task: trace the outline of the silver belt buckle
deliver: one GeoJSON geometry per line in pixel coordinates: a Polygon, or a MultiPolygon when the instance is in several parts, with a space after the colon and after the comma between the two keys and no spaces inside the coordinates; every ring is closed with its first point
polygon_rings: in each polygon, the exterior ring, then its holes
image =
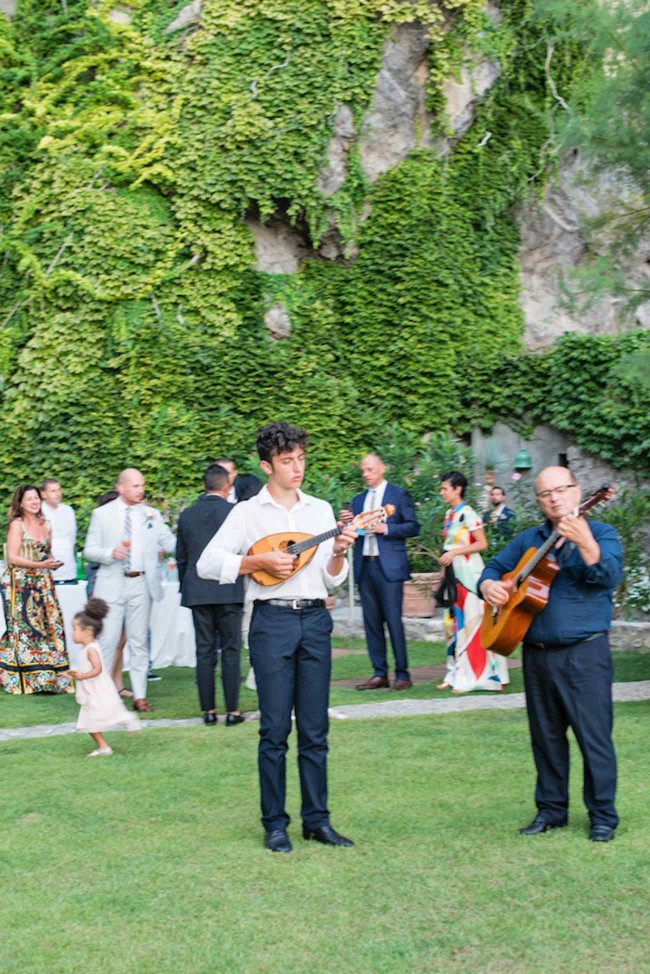
{"type": "Polygon", "coordinates": [[[302,601],[298,599],[294,599],[292,600],[291,601],[291,608],[295,611],[299,610],[300,608],[299,602],[302,601]]]}

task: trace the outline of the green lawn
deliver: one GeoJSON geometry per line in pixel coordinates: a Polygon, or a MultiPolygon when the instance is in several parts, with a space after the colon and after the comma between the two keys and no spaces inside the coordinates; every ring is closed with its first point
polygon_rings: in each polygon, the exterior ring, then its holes
{"type": "MultiPolygon", "coordinates": [[[[11,696],[0,691],[0,728],[10,728],[45,723],[58,723],[76,720],[78,709],[74,696],[66,695],[49,696],[35,695],[25,697],[11,696]]],[[[150,700],[155,709],[152,718],[184,718],[198,716],[199,710],[193,668],[172,667],[159,671],[163,678],[161,682],[149,683],[150,700]]],[[[650,679],[650,654],[636,653],[614,653],[616,679],[620,681],[633,681],[650,679]]],[[[331,693],[332,706],[386,701],[396,697],[391,691],[369,691],[359,692],[355,689],[333,687],[331,693]]],[[[368,677],[371,671],[366,654],[346,656],[333,661],[333,680],[368,677]]],[[[441,664],[445,659],[445,647],[442,643],[414,642],[409,645],[410,666],[414,667],[441,664]]],[[[400,698],[442,698],[450,696],[449,691],[436,691],[434,682],[426,682],[399,694],[400,698]]],[[[257,695],[242,686],[240,702],[243,711],[255,711],[257,707],[257,695]]],[[[333,642],[336,648],[365,649],[365,642],[361,639],[336,638],[333,642]]],[[[505,692],[519,692],[523,689],[521,669],[510,671],[511,682],[505,692]]],[[[223,713],[223,698],[219,682],[217,688],[217,703],[223,713]]],[[[243,665],[242,672],[247,672],[247,666],[243,665]]]]}
{"type": "Polygon", "coordinates": [[[356,840],[355,849],[329,849],[300,840],[294,738],[289,757],[289,806],[295,850],[292,856],[272,855],[261,848],[256,771],[256,725],[183,728],[110,735],[115,757],[88,761],[89,739],[80,735],[0,744],[3,837],[0,868],[3,907],[0,922],[0,970],[5,974],[216,974],[437,974],[531,974],[648,972],[650,822],[646,811],[650,761],[647,745],[650,703],[617,705],[615,734],[620,761],[622,826],[613,844],[589,844],[576,754],[570,828],[533,838],[519,836],[516,829],[532,817],[533,773],[524,711],[472,712],[384,721],[334,722],[331,734],[330,782],[333,824],[356,840]]]}

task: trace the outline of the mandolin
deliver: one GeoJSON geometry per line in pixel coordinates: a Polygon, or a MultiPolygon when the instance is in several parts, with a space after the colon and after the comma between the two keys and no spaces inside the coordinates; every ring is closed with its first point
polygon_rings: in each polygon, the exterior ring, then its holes
{"type": "MultiPolygon", "coordinates": [[[[276,551],[285,552],[296,557],[293,570],[287,578],[280,578],[265,570],[259,570],[251,573],[251,577],[261,586],[274,586],[292,577],[309,563],[315,554],[318,545],[341,534],[343,527],[337,527],[318,535],[313,535],[297,532],[281,532],[269,535],[257,541],[248,551],[248,555],[258,555],[276,551]]],[[[375,525],[386,521],[395,511],[394,505],[389,504],[356,515],[349,525],[361,534],[375,525]]]]}
{"type": "MultiPolygon", "coordinates": [[[[537,614],[545,608],[548,602],[551,584],[560,568],[558,562],[547,556],[560,537],[559,531],[555,529],[541,547],[528,549],[514,569],[503,576],[501,581],[513,580],[514,584],[511,597],[505,606],[495,607],[486,604],[481,629],[481,641],[485,649],[507,656],[513,652],[522,640],[537,614]]],[[[597,504],[610,499],[613,494],[613,487],[604,483],[595,493],[578,507],[575,513],[581,515],[597,504]]]]}

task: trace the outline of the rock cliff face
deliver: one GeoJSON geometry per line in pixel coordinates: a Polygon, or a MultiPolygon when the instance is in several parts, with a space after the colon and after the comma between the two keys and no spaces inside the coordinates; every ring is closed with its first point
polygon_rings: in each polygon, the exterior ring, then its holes
{"type": "MultiPolygon", "coordinates": [[[[650,326],[650,303],[640,306],[633,321],[622,322],[618,298],[610,296],[603,298],[585,314],[568,311],[561,300],[563,281],[591,257],[597,256],[598,251],[590,248],[581,231],[582,220],[600,214],[607,206],[611,196],[624,197],[629,190],[611,180],[602,179],[595,185],[585,178],[588,174],[577,153],[566,156],[557,176],[547,188],[543,200],[521,208],[518,215],[521,238],[520,256],[522,291],[521,299],[526,326],[525,343],[533,349],[548,346],[558,337],[568,331],[596,334],[616,333],[628,326],[650,326]]],[[[650,252],[649,246],[641,249],[629,265],[629,281],[631,285],[643,278],[647,280],[650,252]]]]}

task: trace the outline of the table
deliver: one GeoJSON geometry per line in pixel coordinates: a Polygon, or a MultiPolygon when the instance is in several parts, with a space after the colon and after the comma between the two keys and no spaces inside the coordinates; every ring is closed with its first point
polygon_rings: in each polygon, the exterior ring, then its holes
{"type": "MultiPolygon", "coordinates": [[[[182,666],[194,667],[196,662],[195,639],[191,610],[180,605],[180,595],[178,582],[162,582],[163,600],[153,603],[150,622],[151,638],[151,656],[153,667],[182,666]]],[[[70,663],[74,667],[76,663],[76,647],[72,640],[71,629],[73,616],[83,609],[86,599],[86,581],[81,581],[76,585],[56,585],[56,593],[61,608],[70,663]]],[[[0,633],[7,631],[3,605],[0,599],[0,633]]],[[[128,642],[126,643],[124,659],[125,669],[128,669],[128,642]]]]}

